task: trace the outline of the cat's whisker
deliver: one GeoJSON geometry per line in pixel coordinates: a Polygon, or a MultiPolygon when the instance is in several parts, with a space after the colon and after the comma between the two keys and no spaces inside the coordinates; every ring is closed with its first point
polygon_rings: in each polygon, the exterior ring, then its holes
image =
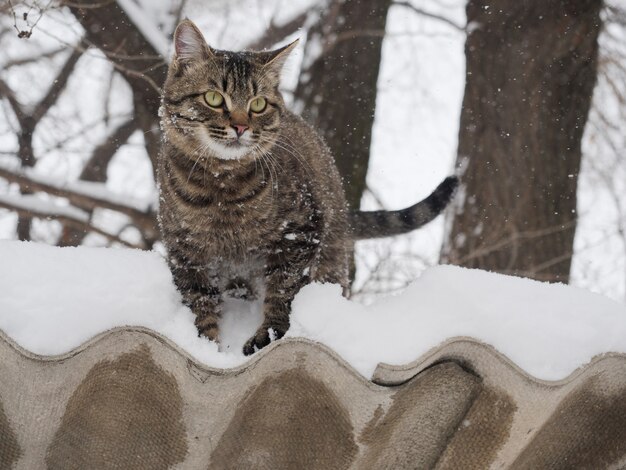
{"type": "Polygon", "coordinates": [[[270,180],[272,199],[274,199],[275,193],[278,189],[278,173],[276,169],[277,162],[276,162],[274,157],[268,152],[263,150],[259,146],[259,154],[261,158],[261,162],[265,163],[268,170],[270,176],[270,180]]]}
{"type": "Polygon", "coordinates": [[[311,168],[309,163],[298,149],[297,145],[293,142],[289,136],[283,133],[277,137],[277,141],[283,144],[284,145],[288,146],[302,159],[303,163],[305,163],[311,170],[311,168]],[[286,140],[281,142],[281,138],[286,140]]]}
{"type": "MultiPolygon", "coordinates": [[[[259,144],[255,144],[252,148],[252,153],[257,157],[261,158],[263,153],[264,152],[262,148],[259,144]]],[[[256,164],[258,160],[258,158],[254,158],[255,162],[255,167],[256,169],[256,164]]],[[[264,173],[262,176],[263,176],[264,179],[264,173]]],[[[263,170],[262,165],[261,168],[263,170]]]]}
{"type": "Polygon", "coordinates": [[[274,198],[274,192],[273,177],[268,164],[264,155],[264,151],[260,146],[256,146],[257,152],[259,159],[258,159],[260,166],[262,174],[262,178],[265,185],[271,185],[270,191],[271,189],[272,201],[274,198]],[[269,177],[269,181],[266,177],[265,173],[264,166],[268,169],[269,177]]]}
{"type": "MultiPolygon", "coordinates": [[[[262,162],[260,162],[260,166],[262,174],[262,177],[263,181],[267,182],[262,162]]],[[[257,146],[257,151],[259,155],[259,157],[262,157],[262,152],[261,148],[257,146]]],[[[257,160],[255,157],[255,172],[256,170],[256,164],[257,160]]]]}
{"type": "Polygon", "coordinates": [[[195,169],[201,157],[199,156],[195,161],[188,175],[187,181],[185,182],[189,183],[191,176],[195,169]]]}
{"type": "Polygon", "coordinates": [[[275,190],[274,183],[274,178],[272,172],[272,171],[264,153],[260,153],[260,160],[263,165],[263,162],[268,170],[269,177],[270,191],[270,193],[272,198],[272,202],[275,198],[275,196],[274,192],[275,190]]]}
{"type": "MultiPolygon", "coordinates": [[[[205,165],[203,165],[203,173],[202,178],[203,184],[206,184],[206,178],[207,166],[205,165]]],[[[209,142],[208,144],[207,142],[202,149],[201,151],[203,155],[204,154],[206,153],[210,146],[209,142]]]]}
{"type": "Polygon", "coordinates": [[[282,165],[276,157],[271,151],[272,150],[266,150],[265,152],[266,154],[277,167],[281,170],[283,170],[283,166],[282,165]]]}
{"type": "MultiPolygon", "coordinates": [[[[187,182],[188,183],[190,182],[191,176],[200,160],[204,157],[204,153],[208,148],[208,144],[201,144],[195,148],[191,153],[192,155],[196,153],[198,153],[198,157],[196,158],[194,163],[188,175],[187,182]]],[[[204,173],[203,175],[203,184],[204,182],[204,173]]]]}
{"type": "Polygon", "coordinates": [[[299,151],[285,142],[276,141],[275,144],[276,147],[281,148],[289,153],[294,157],[310,172],[311,168],[309,164],[299,151]]]}
{"type": "Polygon", "coordinates": [[[158,132],[160,129],[160,127],[158,126],[154,127],[153,127],[143,132],[144,135],[153,132],[151,133],[158,132]]]}
{"type": "Polygon", "coordinates": [[[286,142],[281,142],[277,139],[273,140],[263,140],[264,143],[268,143],[284,151],[288,154],[294,157],[305,169],[309,173],[311,173],[312,169],[310,165],[302,155],[294,148],[286,142]]]}
{"type": "Polygon", "coordinates": [[[278,189],[278,175],[275,164],[271,156],[272,155],[265,151],[264,156],[268,164],[268,168],[270,171],[271,177],[272,193],[273,198],[278,189]],[[271,173],[273,169],[273,174],[271,173]]]}
{"type": "Polygon", "coordinates": [[[252,152],[255,156],[254,160],[255,166],[255,177],[259,176],[258,175],[258,162],[256,156],[258,153],[259,149],[258,145],[255,144],[252,149],[252,152]]]}
{"type": "Polygon", "coordinates": [[[271,164],[274,170],[274,173],[275,177],[273,183],[273,188],[277,193],[278,191],[278,184],[279,180],[277,167],[278,165],[274,156],[269,152],[268,153],[267,151],[266,156],[268,160],[271,164]]]}

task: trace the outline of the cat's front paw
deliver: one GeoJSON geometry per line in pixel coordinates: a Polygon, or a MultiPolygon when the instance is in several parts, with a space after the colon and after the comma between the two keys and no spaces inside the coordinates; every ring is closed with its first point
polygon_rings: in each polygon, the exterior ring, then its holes
{"type": "Polygon", "coordinates": [[[196,317],[195,321],[195,325],[198,331],[198,336],[205,337],[214,342],[218,342],[218,337],[219,331],[218,326],[217,319],[210,317],[196,317]]]}
{"type": "Polygon", "coordinates": [[[245,344],[243,348],[243,354],[247,356],[252,354],[266,346],[274,340],[282,338],[286,332],[286,328],[275,326],[262,326],[257,331],[245,344]]]}

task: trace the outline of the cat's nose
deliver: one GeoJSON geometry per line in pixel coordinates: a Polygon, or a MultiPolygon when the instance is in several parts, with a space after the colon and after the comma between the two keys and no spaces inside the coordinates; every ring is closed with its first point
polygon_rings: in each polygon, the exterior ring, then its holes
{"type": "Polygon", "coordinates": [[[239,137],[250,127],[246,125],[234,124],[231,126],[234,128],[238,138],[239,137]]]}

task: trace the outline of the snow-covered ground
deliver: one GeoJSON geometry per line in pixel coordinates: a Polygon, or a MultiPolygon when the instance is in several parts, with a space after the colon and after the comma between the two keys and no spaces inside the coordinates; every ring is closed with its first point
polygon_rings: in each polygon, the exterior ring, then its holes
{"type": "MultiPolygon", "coordinates": [[[[378,363],[403,364],[410,362],[452,336],[471,336],[493,345],[529,373],[541,379],[555,380],[563,378],[598,354],[605,352],[626,352],[626,307],[605,297],[572,287],[548,284],[481,271],[448,266],[440,266],[429,269],[402,294],[380,299],[370,307],[344,299],[336,285],[313,285],[305,287],[294,301],[291,328],[287,335],[306,337],[329,346],[366,377],[370,377],[378,363]]],[[[144,326],[165,335],[197,359],[212,367],[233,367],[248,360],[241,352],[242,343],[255,331],[261,320],[258,303],[230,300],[222,324],[222,347],[197,336],[191,311],[182,306],[165,261],[157,253],[122,249],[90,248],[61,248],[35,243],[0,241],[0,328],[24,348],[39,354],[51,355],[64,353],[110,328],[122,326],[144,326]]]]}

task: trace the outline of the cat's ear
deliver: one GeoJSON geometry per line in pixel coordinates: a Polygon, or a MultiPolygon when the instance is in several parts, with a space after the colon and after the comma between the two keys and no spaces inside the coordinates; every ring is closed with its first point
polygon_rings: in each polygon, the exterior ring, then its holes
{"type": "Polygon", "coordinates": [[[281,71],[288,57],[294,48],[298,45],[299,39],[297,39],[289,44],[281,48],[271,51],[261,53],[261,59],[264,63],[265,66],[270,66],[277,72],[281,71]]]}
{"type": "Polygon", "coordinates": [[[202,34],[195,24],[188,19],[184,19],[177,27],[174,34],[175,58],[181,61],[206,60],[212,53],[211,49],[206,42],[202,34]]]}

